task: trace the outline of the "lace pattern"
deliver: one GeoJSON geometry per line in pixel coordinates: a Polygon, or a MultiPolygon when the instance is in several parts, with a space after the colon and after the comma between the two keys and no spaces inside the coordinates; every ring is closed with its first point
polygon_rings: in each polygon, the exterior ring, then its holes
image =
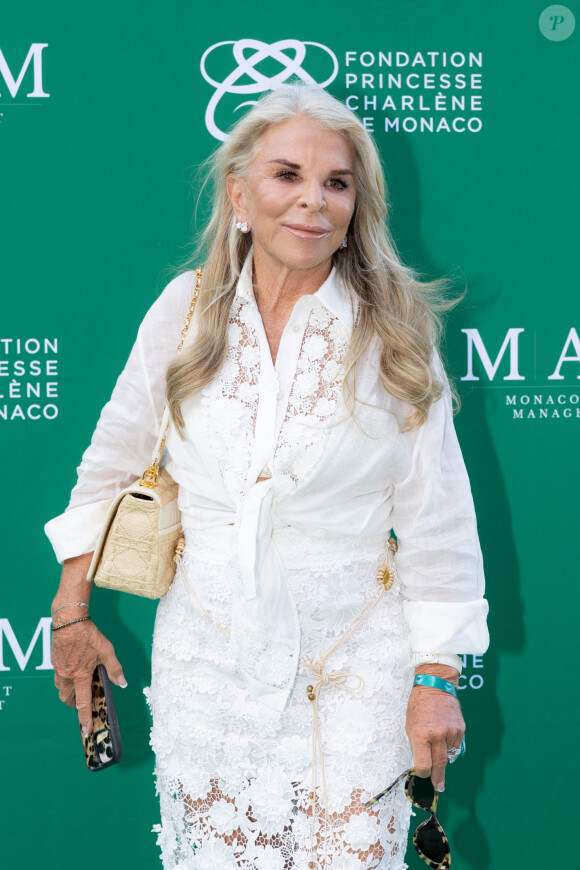
{"type": "MultiPolygon", "coordinates": [[[[286,709],[280,714],[251,699],[236,682],[227,636],[194,605],[179,576],[159,606],[155,632],[153,679],[149,697],[153,714],[152,745],[157,755],[157,779],[163,823],[157,830],[165,868],[191,870],[206,866],[253,870],[308,868],[311,859],[312,706],[305,691],[313,676],[302,666],[286,709]]],[[[324,687],[320,693],[319,718],[324,750],[331,832],[326,831],[320,810],[315,827],[315,866],[327,868],[403,868],[410,806],[402,791],[368,811],[362,804],[408,764],[408,748],[403,729],[404,711],[411,680],[399,589],[397,583],[355,634],[330,660],[328,666],[361,675],[365,686],[359,694],[344,693],[338,686],[324,687]]],[[[382,551],[372,556],[356,537],[338,543],[316,539],[306,551],[304,538],[290,530],[278,531],[276,544],[287,565],[288,578],[298,606],[302,631],[301,660],[320,658],[346,630],[375,589],[375,573],[382,551]],[[301,560],[288,568],[301,546],[301,560]]],[[[205,609],[226,628],[230,625],[232,598],[224,552],[229,530],[189,536],[184,566],[189,580],[205,609]]],[[[323,803],[317,788],[317,807],[323,803]]]]}
{"type": "Polygon", "coordinates": [[[311,472],[322,457],[338,408],[342,390],[343,362],[348,343],[348,335],[340,320],[324,307],[315,307],[311,313],[304,334],[295,378],[293,382],[288,404],[276,447],[275,466],[280,476],[281,488],[292,491],[311,472]]]}
{"type": "Polygon", "coordinates": [[[247,474],[250,466],[259,400],[258,385],[260,373],[260,350],[256,334],[243,319],[243,307],[248,304],[238,299],[234,304],[230,318],[228,337],[229,349],[225,363],[212,385],[203,391],[203,405],[209,422],[207,432],[217,458],[219,469],[235,505],[239,503],[247,487],[247,474]]]}
{"type": "MultiPolygon", "coordinates": [[[[178,576],[158,607],[154,638],[151,689],[146,691],[153,716],[151,743],[156,755],[156,778],[163,822],[155,827],[165,870],[305,870],[313,865],[326,870],[403,870],[410,808],[402,789],[367,811],[363,803],[409,765],[409,751],[404,729],[404,713],[412,679],[407,636],[398,581],[357,630],[326,662],[328,670],[348,672],[360,678],[360,691],[348,691],[333,682],[319,688],[317,711],[326,785],[326,806],[320,784],[320,758],[313,755],[313,707],[306,688],[314,681],[311,671],[301,663],[285,708],[281,713],[253,699],[237,676],[231,636],[232,613],[240,587],[236,554],[236,526],[188,532],[183,565],[188,582],[178,576]],[[315,796],[312,791],[314,762],[317,770],[315,796]]],[[[383,557],[384,538],[308,536],[275,522],[272,538],[298,611],[301,635],[300,662],[314,662],[324,657],[352,624],[366,602],[376,593],[376,570],[383,557]]],[[[349,337],[342,322],[323,306],[314,306],[306,325],[287,406],[283,411],[271,466],[275,499],[296,490],[321,462],[340,407],[344,355],[349,337]]],[[[245,303],[237,299],[231,311],[228,358],[216,381],[203,392],[200,431],[210,442],[235,508],[243,507],[257,421],[260,374],[260,342],[245,317],[245,303]]],[[[275,684],[278,669],[275,657],[269,657],[267,678],[275,684]]],[[[257,642],[247,630],[248,661],[257,642]]]]}

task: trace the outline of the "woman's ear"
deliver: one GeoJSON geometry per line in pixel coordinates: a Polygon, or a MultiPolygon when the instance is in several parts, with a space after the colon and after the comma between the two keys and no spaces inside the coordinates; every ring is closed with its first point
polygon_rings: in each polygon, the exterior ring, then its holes
{"type": "Polygon", "coordinates": [[[231,172],[226,179],[226,191],[232,205],[236,220],[241,221],[246,219],[243,203],[243,179],[231,172]]]}

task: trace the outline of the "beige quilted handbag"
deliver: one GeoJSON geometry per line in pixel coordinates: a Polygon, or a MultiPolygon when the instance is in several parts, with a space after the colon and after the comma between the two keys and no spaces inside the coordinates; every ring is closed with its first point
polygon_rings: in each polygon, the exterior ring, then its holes
{"type": "MultiPolygon", "coordinates": [[[[93,580],[98,586],[150,598],[158,598],[165,594],[172,583],[176,566],[184,547],[179,509],[177,502],[178,487],[165,468],[159,468],[170,424],[169,409],[165,407],[159,433],[150,465],[141,479],[119,493],[109,509],[88,573],[87,580],[93,580]]],[[[197,268],[195,290],[177,352],[181,351],[195,308],[202,272],[197,268]]]]}

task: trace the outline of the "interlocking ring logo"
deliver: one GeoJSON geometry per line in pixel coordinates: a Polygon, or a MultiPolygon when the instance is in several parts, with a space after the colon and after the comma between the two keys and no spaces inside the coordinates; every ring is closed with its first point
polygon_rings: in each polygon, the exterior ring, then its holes
{"type": "MultiPolygon", "coordinates": [[[[338,72],[338,61],[334,53],[327,47],[319,43],[287,39],[268,44],[254,39],[241,39],[237,41],[224,41],[213,45],[204,52],[200,63],[201,73],[206,81],[216,89],[207,107],[205,118],[207,129],[217,140],[224,141],[229,137],[216,125],[215,112],[220,101],[225,94],[259,94],[281,87],[292,77],[297,77],[305,82],[325,88],[335,79],[338,72]],[[238,66],[221,83],[210,76],[206,69],[206,61],[210,54],[223,46],[233,46],[233,57],[238,66]],[[324,81],[318,82],[302,67],[308,47],[319,49],[331,57],[333,67],[331,75],[324,81]],[[280,63],[282,69],[276,75],[267,76],[257,70],[257,64],[266,59],[271,59],[280,63]],[[242,77],[249,77],[252,81],[246,84],[236,84],[242,77]]],[[[237,107],[236,111],[246,106],[255,104],[255,99],[240,103],[237,107]]]]}

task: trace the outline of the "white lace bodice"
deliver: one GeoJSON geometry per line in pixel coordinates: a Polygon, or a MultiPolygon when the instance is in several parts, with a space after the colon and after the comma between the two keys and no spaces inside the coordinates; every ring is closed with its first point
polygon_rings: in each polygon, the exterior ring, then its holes
{"type": "MultiPolygon", "coordinates": [[[[372,348],[357,373],[357,404],[354,416],[349,413],[343,397],[344,364],[354,318],[349,296],[334,271],[317,294],[300,297],[284,331],[274,366],[252,288],[250,259],[241,275],[230,318],[227,361],[213,383],[183,408],[187,434],[183,441],[172,431],[167,443],[171,458],[169,469],[181,486],[180,503],[184,528],[191,530],[233,523],[237,532],[237,557],[230,569],[236,579],[232,643],[237,652],[239,667],[253,693],[280,710],[286,702],[297,671],[300,633],[295,604],[289,592],[273,541],[274,529],[290,526],[305,534],[339,540],[346,532],[368,537],[383,535],[394,525],[400,537],[403,564],[414,541],[398,526],[396,496],[399,484],[406,484],[398,516],[409,517],[409,530],[422,536],[425,552],[418,554],[422,576],[427,556],[442,545],[447,566],[450,558],[467,562],[463,544],[452,557],[445,544],[440,512],[444,506],[462,526],[448,529],[452,536],[469,537],[471,568],[478,575],[479,553],[474,527],[461,512],[471,500],[450,418],[447,399],[442,400],[431,422],[433,441],[417,455],[418,433],[400,434],[399,422],[408,410],[386,394],[380,383],[372,348]],[[449,493],[441,488],[441,459],[450,464],[449,493]],[[433,515],[425,516],[423,534],[417,521],[422,510],[433,515]],[[264,467],[271,469],[271,476],[259,481],[264,467]]],[[[482,602],[454,601],[455,623],[467,620],[472,631],[474,613],[481,613],[482,602]]],[[[463,651],[473,638],[455,637],[453,651],[463,651]]],[[[450,642],[442,630],[435,644],[450,642]]]]}

